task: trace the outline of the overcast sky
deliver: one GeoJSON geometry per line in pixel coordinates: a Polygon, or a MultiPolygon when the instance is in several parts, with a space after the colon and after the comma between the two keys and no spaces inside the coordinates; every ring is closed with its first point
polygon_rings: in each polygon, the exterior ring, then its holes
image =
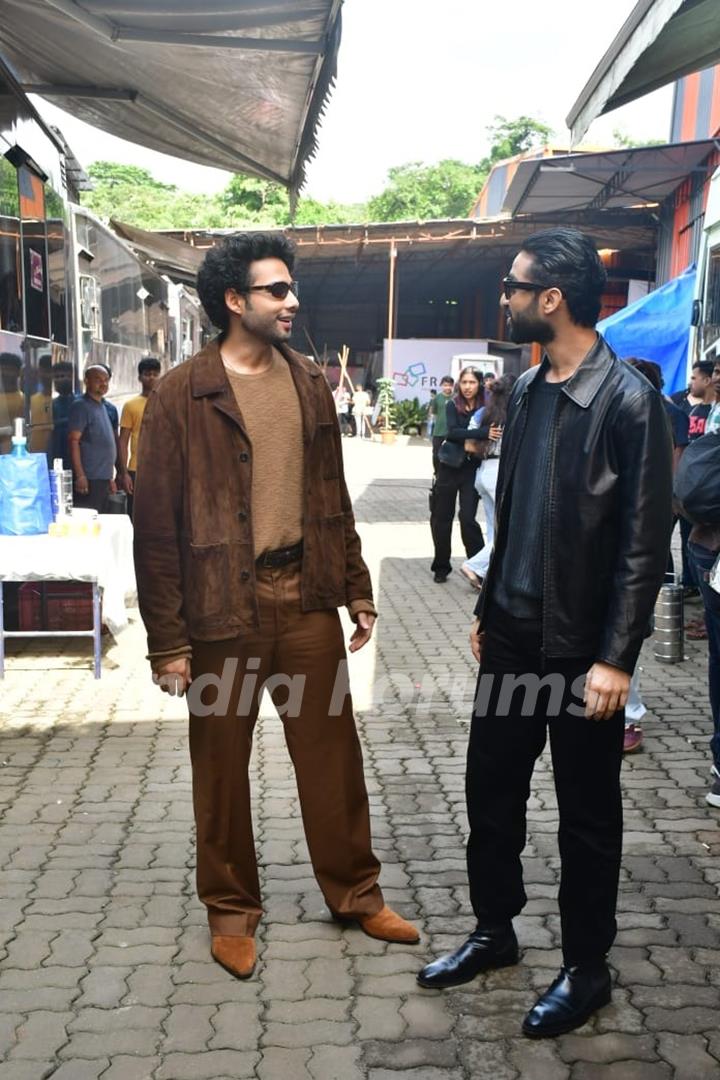
{"type": "MultiPolygon", "coordinates": [[[[305,192],[323,200],[360,201],[382,189],[388,168],[409,161],[433,162],[450,156],[474,163],[487,152],[486,127],[498,113],[510,119],[524,113],[544,121],[554,128],[558,145],[568,144],[565,115],[634,5],[636,0],[605,0],[591,9],[580,0],[503,0],[445,0],[437,5],[415,0],[346,0],[343,10],[343,34],[338,65],[338,78],[319,135],[320,152],[309,168],[305,192]]],[[[223,186],[229,174],[178,160],[119,140],[69,117],[55,107],[39,101],[40,110],[61,127],[78,159],[86,166],[101,158],[146,166],[160,179],[192,190],[212,192],[223,186]]],[[[584,143],[608,146],[616,127],[639,140],[669,138],[672,91],[670,86],[594,122],[584,143]]]]}

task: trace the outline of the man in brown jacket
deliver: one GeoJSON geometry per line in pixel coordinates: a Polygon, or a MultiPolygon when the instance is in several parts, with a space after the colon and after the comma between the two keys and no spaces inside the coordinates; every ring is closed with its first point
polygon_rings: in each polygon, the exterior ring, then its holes
{"type": "Polygon", "coordinates": [[[261,689],[264,684],[279,711],[295,769],[306,837],[316,878],[333,915],[355,921],[371,936],[392,942],[417,942],[417,930],[385,905],[377,882],[380,866],[372,851],[362,759],[346,677],[346,656],[337,607],[346,604],[356,624],[349,651],[363,647],[371,637],[376,614],[343,471],[340,436],[332,394],[318,367],[286,346],[298,306],[293,247],[285,237],[269,234],[236,235],[208,253],[198,274],[198,291],[206,312],[221,334],[192,359],[165,375],[147,402],[139,454],[134,514],[138,592],[155,680],[164,691],[188,694],[199,897],[207,907],[214,959],[237,977],[249,977],[255,965],[254,933],[262,913],[251,820],[248,766],[261,689]]]}

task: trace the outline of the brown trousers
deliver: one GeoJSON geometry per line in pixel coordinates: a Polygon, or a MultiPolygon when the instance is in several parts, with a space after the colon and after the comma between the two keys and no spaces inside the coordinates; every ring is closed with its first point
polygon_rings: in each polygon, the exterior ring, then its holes
{"type": "Polygon", "coordinates": [[[189,695],[193,796],[197,836],[197,884],[200,900],[206,905],[211,933],[242,936],[253,935],[262,913],[252,825],[248,770],[261,686],[271,678],[268,690],[283,720],[285,738],[295,770],[305,834],[314,871],[330,911],[339,916],[351,918],[378,913],[384,902],[377,880],[381,866],[372,852],[368,803],[361,752],[349,693],[343,695],[343,666],[346,656],[339,615],[335,609],[302,613],[300,599],[300,568],[296,563],[280,569],[257,571],[260,630],[232,641],[193,642],[192,684],[189,695]],[[223,677],[237,660],[229,697],[208,684],[202,675],[223,677]],[[305,677],[301,695],[273,683],[272,676],[305,677]],[[220,707],[208,715],[216,696],[220,707]],[[198,707],[198,687],[202,687],[202,707],[198,707]]]}

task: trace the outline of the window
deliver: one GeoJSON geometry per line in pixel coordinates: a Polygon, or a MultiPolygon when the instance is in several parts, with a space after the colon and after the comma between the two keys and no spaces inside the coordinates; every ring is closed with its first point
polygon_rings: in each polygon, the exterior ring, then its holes
{"type": "Polygon", "coordinates": [[[49,185],[46,189],[46,206],[48,277],[51,331],[53,341],[60,344],[67,344],[67,285],[65,237],[66,233],[65,209],[62,200],[49,185]]]}
{"type": "Polygon", "coordinates": [[[45,188],[42,180],[26,166],[20,166],[18,173],[24,268],[26,333],[30,336],[50,339],[49,310],[49,290],[46,239],[45,208],[45,188]]]}
{"type": "Polygon", "coordinates": [[[706,289],[702,335],[702,349],[704,353],[720,338],[720,246],[710,249],[708,260],[706,289]]]}
{"type": "Polygon", "coordinates": [[[17,173],[15,168],[4,156],[0,156],[0,330],[18,333],[23,333],[22,288],[20,244],[19,199],[17,173]]]}

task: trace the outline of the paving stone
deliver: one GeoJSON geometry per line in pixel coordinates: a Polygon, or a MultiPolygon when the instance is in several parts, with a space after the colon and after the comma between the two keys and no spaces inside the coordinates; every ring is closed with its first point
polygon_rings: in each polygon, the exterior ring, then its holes
{"type": "Polygon", "coordinates": [[[211,1019],[217,1010],[214,1006],[186,1005],[175,1005],[164,1019],[163,1026],[166,1034],[162,1045],[163,1053],[175,1052],[200,1053],[205,1049],[215,1032],[211,1019]]]}
{"type": "Polygon", "coordinates": [[[675,1009],[648,1008],[645,1012],[647,1026],[650,1030],[682,1034],[692,1034],[698,1032],[713,1032],[717,1026],[717,1003],[714,1008],[708,1007],[687,1007],[675,1009]]]}
{"type": "MultiPolygon", "coordinates": [[[[51,1080],[98,1080],[102,1076],[107,1077],[110,1063],[106,1057],[92,1060],[76,1060],[64,1063],[51,1072],[51,1080]]],[[[116,1073],[116,1080],[119,1079],[116,1073]]]]}
{"type": "Polygon", "coordinates": [[[573,1068],[571,1074],[571,1080],[672,1080],[672,1070],[667,1064],[659,1062],[651,1062],[621,1061],[608,1064],[599,1064],[577,1063],[573,1068]]]}
{"type": "Polygon", "coordinates": [[[214,1033],[207,1043],[209,1050],[256,1050],[259,1045],[262,1030],[256,1005],[252,1004],[242,1005],[235,1003],[221,1004],[211,1021],[214,1033]]]}
{"type": "MultiPolygon", "coordinates": [[[[308,1070],[307,1065],[312,1055],[309,1049],[304,1050],[296,1049],[290,1050],[272,1047],[263,1050],[261,1059],[257,1067],[257,1075],[260,1080],[314,1080],[308,1070]]],[[[340,1049],[333,1046],[333,1052],[337,1053],[340,1049]]]]}
{"type": "Polygon", "coordinates": [[[448,1037],[454,1025],[454,1018],[450,1013],[445,999],[441,996],[435,996],[431,998],[427,996],[411,996],[401,1007],[399,1011],[407,1025],[405,1033],[405,1038],[413,1038],[438,1039],[448,1037]]]}
{"type": "MultiPolygon", "coordinates": [[[[113,1058],[109,1070],[102,1074],[102,1080],[153,1080],[154,1072],[160,1062],[160,1057],[144,1058],[140,1059],[127,1055],[119,1055],[113,1058]]],[[[54,1075],[51,1080],[56,1080],[54,1075]]]]}
{"type": "Polygon", "coordinates": [[[568,1080],[571,1068],[558,1057],[556,1046],[551,1044],[549,1040],[544,1042],[537,1041],[530,1043],[525,1039],[520,1044],[513,1047],[510,1051],[508,1057],[513,1066],[518,1070],[519,1076],[525,1080],[568,1080]]]}
{"type": "Polygon", "coordinates": [[[457,1051],[452,1042],[444,1040],[436,1040],[404,1038],[398,1042],[376,1042],[371,1040],[364,1043],[363,1056],[365,1063],[370,1066],[382,1066],[391,1069],[407,1069],[430,1066],[453,1067],[457,1062],[457,1051]]]}
{"type": "Polygon", "coordinates": [[[261,1041],[263,1047],[275,1046],[288,1048],[297,1047],[312,1047],[319,1044],[338,1045],[338,1046],[349,1045],[353,1040],[353,1026],[349,1023],[322,1020],[295,1024],[271,1022],[266,1025],[261,1041]]]}
{"type": "MultiPolygon", "coordinates": [[[[315,1046],[307,1065],[307,1071],[314,1080],[363,1080],[364,1072],[360,1064],[361,1050],[358,1046],[339,1047],[335,1046],[315,1046]]],[[[294,1078],[294,1072],[288,1075],[294,1078]]]]}
{"type": "Polygon", "coordinates": [[[619,1033],[610,1033],[586,1037],[570,1034],[561,1037],[558,1041],[558,1052],[565,1061],[604,1062],[608,1063],[618,1061],[633,1060],[656,1061],[657,1057],[654,1039],[650,1036],[636,1036],[619,1033]]]}
{"type": "Polygon", "coordinates": [[[17,1042],[10,1055],[11,1059],[27,1058],[37,1060],[51,1059],[68,1040],[67,1025],[72,1019],[72,1013],[33,1011],[18,1028],[16,1034],[17,1042]]]}
{"type": "MultiPolygon", "coordinates": [[[[506,1047],[503,1042],[481,1041],[468,1039],[463,1041],[460,1053],[460,1057],[463,1068],[463,1076],[471,1077],[475,1080],[520,1080],[525,1078],[508,1058],[506,1047]]],[[[531,1073],[526,1080],[530,1080],[531,1073]]]]}
{"type": "Polygon", "coordinates": [[[146,1028],[157,1031],[162,1023],[167,1010],[163,1007],[152,1008],[141,1006],[122,1006],[115,1008],[90,1008],[79,1010],[68,1026],[70,1032],[87,1032],[100,1033],[123,1032],[146,1028]]]}
{"type": "Polygon", "coordinates": [[[386,999],[367,996],[360,996],[355,998],[353,1013],[359,1025],[357,1038],[362,1041],[370,1039],[398,1039],[403,1035],[406,1025],[406,1021],[397,1009],[389,1008],[386,999]]]}
{"type": "Polygon", "coordinates": [[[716,1080],[720,1072],[720,1059],[710,1053],[706,1041],[702,1036],[663,1033],[658,1036],[657,1043],[660,1056],[674,1068],[674,1080],[716,1080]]]}
{"type": "Polygon", "coordinates": [[[258,1053],[243,1053],[235,1051],[215,1050],[197,1054],[182,1054],[174,1053],[167,1056],[156,1072],[154,1080],[211,1080],[218,1077],[232,1077],[238,1079],[255,1076],[255,1068],[260,1056],[258,1053]]]}

